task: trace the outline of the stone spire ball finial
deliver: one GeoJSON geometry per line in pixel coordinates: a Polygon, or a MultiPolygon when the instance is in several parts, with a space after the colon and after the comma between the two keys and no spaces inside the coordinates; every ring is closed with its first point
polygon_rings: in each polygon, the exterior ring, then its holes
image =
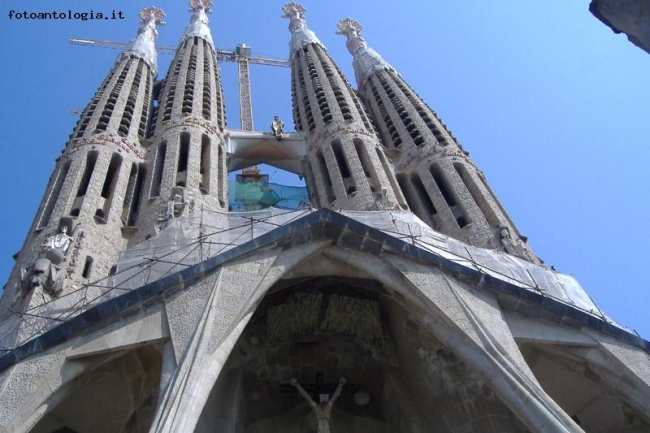
{"type": "Polygon", "coordinates": [[[362,26],[359,22],[354,20],[350,18],[346,18],[339,21],[337,25],[336,35],[344,35],[347,37],[347,41],[346,45],[349,51],[353,54],[360,46],[365,46],[365,40],[361,36],[361,32],[362,26]]]}

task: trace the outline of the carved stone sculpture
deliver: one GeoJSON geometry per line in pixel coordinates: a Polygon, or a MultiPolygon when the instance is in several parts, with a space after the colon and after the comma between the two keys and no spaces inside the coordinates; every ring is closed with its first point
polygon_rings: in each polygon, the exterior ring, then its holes
{"type": "Polygon", "coordinates": [[[278,141],[281,141],[283,138],[283,129],[284,125],[282,121],[280,120],[279,116],[274,116],[274,120],[271,124],[271,128],[272,132],[278,141]]]}
{"type": "Polygon", "coordinates": [[[45,253],[45,257],[53,263],[58,264],[62,262],[69,247],[72,242],[73,238],[67,234],[69,228],[65,225],[61,227],[61,231],[55,235],[46,237],[41,245],[41,250],[45,253]]]}
{"type": "Polygon", "coordinates": [[[340,395],[347,380],[343,377],[339,380],[339,384],[330,400],[327,394],[320,394],[320,403],[316,404],[311,397],[300,385],[295,378],[292,378],[291,385],[295,387],[299,393],[307,402],[312,409],[312,411],[317,421],[317,433],[330,433],[329,421],[333,405],[340,395]]]}
{"type": "Polygon", "coordinates": [[[61,267],[57,266],[46,258],[38,258],[31,266],[22,270],[21,274],[23,287],[27,292],[35,289],[40,288],[50,294],[54,295],[62,290],[61,267]]]}

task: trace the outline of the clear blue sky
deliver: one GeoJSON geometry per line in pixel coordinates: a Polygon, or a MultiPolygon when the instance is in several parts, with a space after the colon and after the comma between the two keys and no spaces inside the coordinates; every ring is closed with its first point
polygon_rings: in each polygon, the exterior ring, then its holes
{"type": "MultiPolygon", "coordinates": [[[[487,176],[488,181],[523,234],[527,235],[534,252],[559,271],[575,275],[602,310],[618,321],[650,339],[650,285],[644,273],[649,267],[645,248],[650,240],[649,209],[650,161],[650,90],[648,83],[650,56],[611,31],[588,12],[588,0],[552,0],[540,2],[465,0],[374,1],[304,0],[309,24],[356,87],[343,37],[334,35],[337,21],[348,16],[362,22],[365,40],[396,68],[451,129],[487,176]]],[[[20,249],[52,169],[78,118],[69,111],[84,108],[113,64],[117,51],[69,45],[68,36],[125,41],[136,35],[138,10],[151,4],[151,0],[55,0],[4,0],[0,9],[0,37],[4,44],[0,73],[0,128],[2,135],[0,227],[4,235],[0,244],[0,281],[5,282],[13,263],[11,255],[20,249]],[[9,10],[46,11],[123,11],[123,21],[21,21],[8,19],[9,10]]],[[[285,59],[288,49],[288,21],[280,19],[282,1],[217,1],[210,23],[217,47],[231,48],[243,41],[252,47],[254,54],[285,59]]],[[[274,114],[279,114],[288,130],[292,129],[289,70],[255,66],[251,68],[255,123],[258,129],[267,129],[274,114]]],[[[167,26],[160,28],[159,44],[175,46],[189,18],[186,0],[163,0],[153,3],[167,11],[167,26]]],[[[230,128],[238,126],[236,66],[224,63],[222,70],[230,128]]],[[[274,173],[273,181],[294,183],[297,179],[274,173]]],[[[170,60],[161,56],[159,64],[162,78],[170,60]]]]}

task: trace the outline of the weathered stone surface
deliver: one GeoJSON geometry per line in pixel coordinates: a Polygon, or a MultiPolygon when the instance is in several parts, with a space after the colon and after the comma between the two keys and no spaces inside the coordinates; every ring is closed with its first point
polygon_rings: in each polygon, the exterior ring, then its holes
{"type": "Polygon", "coordinates": [[[650,5],[647,1],[641,0],[592,0],[589,7],[590,11],[599,19],[607,25],[616,33],[625,33],[630,41],[637,46],[650,54],[650,5]]]}

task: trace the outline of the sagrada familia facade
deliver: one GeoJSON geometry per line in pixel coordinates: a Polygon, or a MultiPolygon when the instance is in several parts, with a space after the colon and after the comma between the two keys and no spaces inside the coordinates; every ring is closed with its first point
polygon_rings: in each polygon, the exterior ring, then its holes
{"type": "Polygon", "coordinates": [[[123,51],[82,114],[54,170],[0,302],[0,431],[16,433],[91,432],[284,432],[650,432],[650,343],[612,321],[594,304],[574,278],[549,268],[533,253],[474,162],[434,112],[389,64],[361,37],[361,24],[349,18],[339,22],[336,32],[345,39],[353,60],[357,91],[352,87],[309,26],[302,5],[291,2],[281,10],[289,23],[292,102],[295,131],[285,131],[277,121],[272,132],[228,130],[216,52],[208,24],[211,0],[190,0],[191,17],[166,76],[158,82],[155,38],[165,13],[154,7],[142,10],[139,32],[123,51]],[[309,209],[228,212],[228,171],[264,162],[305,177],[311,203],[309,209]]]}

